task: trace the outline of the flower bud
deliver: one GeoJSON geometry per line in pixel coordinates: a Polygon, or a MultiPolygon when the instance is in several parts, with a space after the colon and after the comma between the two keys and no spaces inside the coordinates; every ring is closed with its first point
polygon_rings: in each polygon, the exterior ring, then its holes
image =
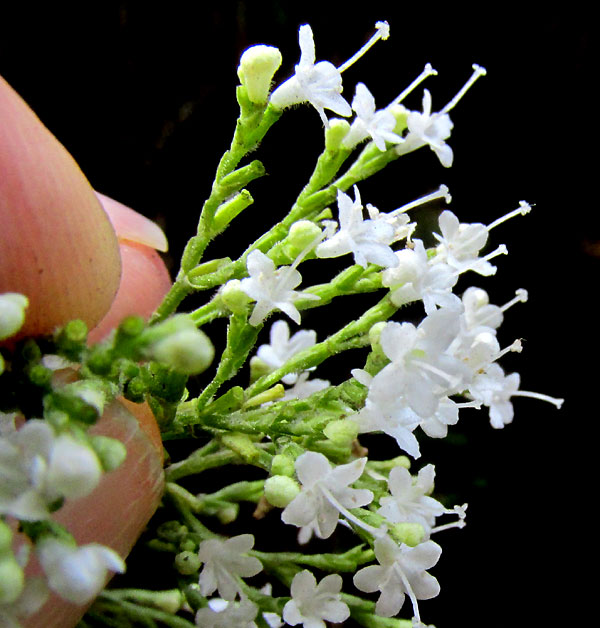
{"type": "Polygon", "coordinates": [[[403,543],[411,547],[415,547],[424,540],[424,529],[422,525],[417,523],[398,523],[391,526],[390,531],[391,536],[399,543],[403,543]]]}
{"type": "Polygon", "coordinates": [[[271,82],[275,73],[281,64],[282,60],[282,56],[279,50],[274,47],[263,45],[257,45],[248,49],[242,54],[238,71],[238,76],[242,85],[246,88],[247,95],[251,102],[258,104],[264,104],[267,102],[271,86],[271,82]]]}
{"type": "Polygon", "coordinates": [[[282,454],[277,454],[272,458],[271,469],[271,475],[282,475],[292,477],[295,472],[295,462],[293,458],[289,456],[282,454]]]}
{"type": "Polygon", "coordinates": [[[394,134],[401,135],[407,128],[407,120],[409,112],[406,108],[401,105],[394,105],[388,109],[392,114],[396,120],[396,124],[393,130],[394,134]]]}
{"type": "Polygon", "coordinates": [[[180,574],[184,575],[191,575],[197,572],[202,564],[197,553],[189,551],[183,551],[176,555],[175,560],[175,567],[180,574]]]}
{"type": "Polygon", "coordinates": [[[345,419],[332,421],[323,429],[324,435],[335,444],[341,446],[350,446],[353,440],[357,438],[359,430],[358,424],[356,422],[345,419]]]}
{"type": "Polygon", "coordinates": [[[13,556],[10,555],[0,559],[0,606],[6,604],[10,604],[16,601],[23,591],[25,580],[23,570],[19,565],[13,556]]]}
{"type": "Polygon", "coordinates": [[[12,543],[13,533],[10,527],[4,521],[0,519],[0,559],[4,558],[7,555],[12,555],[12,543]]]}
{"type": "Polygon", "coordinates": [[[290,477],[281,475],[270,476],[265,482],[264,493],[266,498],[274,507],[284,508],[299,494],[300,490],[299,484],[295,480],[290,477]]]}
{"type": "Polygon", "coordinates": [[[114,470],[120,466],[125,459],[127,454],[126,446],[120,441],[116,439],[100,435],[91,436],[91,444],[102,465],[103,470],[107,472],[114,470]]]}
{"type": "Polygon", "coordinates": [[[325,145],[327,150],[334,152],[339,149],[342,142],[350,130],[350,125],[346,120],[340,119],[331,119],[328,127],[325,132],[325,145]]]}
{"type": "Polygon", "coordinates": [[[190,320],[189,324],[181,325],[179,329],[157,341],[148,350],[156,361],[164,363],[178,372],[191,375],[200,373],[207,369],[214,357],[214,347],[204,332],[196,328],[190,320]]]}
{"type": "Polygon", "coordinates": [[[25,318],[25,310],[28,306],[29,302],[26,296],[18,293],[9,292],[0,295],[0,340],[3,340],[15,334],[23,325],[25,318]]]}
{"type": "Polygon", "coordinates": [[[220,291],[221,300],[226,307],[234,314],[242,314],[246,311],[247,307],[251,300],[245,292],[241,290],[240,285],[241,284],[240,280],[234,279],[224,284],[220,291]]]}

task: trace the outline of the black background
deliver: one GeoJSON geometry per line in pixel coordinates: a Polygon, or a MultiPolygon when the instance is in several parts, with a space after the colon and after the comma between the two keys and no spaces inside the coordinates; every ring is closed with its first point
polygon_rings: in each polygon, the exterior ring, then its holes
{"type": "MultiPolygon", "coordinates": [[[[78,161],[94,187],[160,222],[172,245],[167,261],[174,268],[210,185],[218,158],[228,146],[237,112],[234,96],[237,59],[248,45],[264,43],[280,47],[284,58],[278,81],[289,75],[298,59],[297,28],[307,21],[313,26],[318,58],[341,64],[368,38],[377,19],[388,19],[393,35],[345,74],[345,95],[350,101],[356,81],[365,81],[381,106],[393,99],[430,61],[440,74],[426,83],[433,96],[434,109],[443,107],[468,77],[475,61],[489,70],[451,115],[456,127],[449,141],[455,152],[454,168],[445,171],[428,149],[403,158],[380,177],[360,186],[363,199],[386,211],[447,183],[454,198],[451,208],[464,221],[490,222],[525,199],[536,206],[530,216],[513,220],[493,233],[493,244],[507,243],[509,256],[498,259],[498,277],[469,279],[489,291],[495,304],[509,300],[518,286],[529,290],[530,302],[512,309],[501,332],[504,346],[517,337],[525,338],[524,352],[502,363],[522,374],[522,388],[567,398],[563,410],[524,398],[515,400],[516,421],[501,431],[492,430],[482,413],[463,418],[449,441],[425,444],[423,462],[436,461],[439,491],[470,504],[467,528],[437,537],[445,552],[434,572],[443,587],[438,599],[420,604],[424,620],[439,627],[568,625],[590,591],[576,561],[592,557],[590,497],[593,493],[589,445],[597,415],[594,391],[597,358],[596,301],[598,261],[594,244],[600,237],[596,195],[597,121],[590,90],[594,83],[591,16],[572,3],[560,11],[492,2],[470,10],[421,3],[369,2],[352,9],[348,3],[225,2],[212,6],[204,2],[115,2],[107,1],[1,11],[0,72],[15,87],[78,161]]],[[[256,236],[287,208],[309,173],[320,146],[322,129],[316,111],[304,106],[286,114],[257,153],[271,175],[250,187],[256,202],[242,219],[243,231],[256,236]]],[[[336,324],[306,317],[305,327],[336,324]]],[[[420,109],[420,89],[405,104],[420,109]]]]}

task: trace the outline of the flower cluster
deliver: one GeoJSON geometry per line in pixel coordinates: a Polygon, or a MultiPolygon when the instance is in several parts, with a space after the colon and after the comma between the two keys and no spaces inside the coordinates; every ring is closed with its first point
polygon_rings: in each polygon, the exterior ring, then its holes
{"type": "MultiPolygon", "coordinates": [[[[404,609],[407,596],[413,608],[403,625],[422,626],[419,602],[437,596],[441,586],[430,571],[442,556],[438,533],[465,526],[467,504],[450,506],[435,491],[435,466],[429,462],[414,470],[410,465],[421,456],[420,433],[444,439],[464,409],[486,409],[492,427],[502,428],[513,420],[513,397],[531,397],[560,407],[563,400],[521,389],[518,373],[506,374],[499,362],[506,353],[522,351],[519,339],[503,347],[498,335],[506,310],[528,298],[523,288],[506,305],[493,305],[485,289],[475,286],[457,289],[464,274],[488,278],[498,271],[492,260],[508,252],[504,243],[489,251],[489,233],[504,221],[532,210],[526,202],[490,224],[465,224],[449,209],[441,209],[432,239],[415,237],[418,222],[410,210],[427,203],[452,201],[447,186],[386,212],[362,200],[358,184],[408,153],[428,146],[445,169],[453,165],[451,111],[485,70],[475,64],[469,81],[437,112],[430,92],[424,89],[421,110],[408,110],[403,101],[427,78],[438,73],[430,65],[388,105],[377,110],[374,96],[364,82],[357,83],[351,104],[344,98],[342,74],[378,41],[390,37],[389,24],[378,21],[373,37],[341,66],[317,59],[312,28],[306,24],[299,29],[300,58],[291,77],[270,89],[283,57],[275,47],[257,46],[245,51],[238,67],[240,116],[230,150],[224,155],[200,218],[198,231],[186,247],[177,279],[149,323],[128,318],[102,343],[89,349],[84,334],[55,332],[58,357],[77,368],[82,380],[54,390],[50,355],[26,360],[22,346],[7,370],[15,383],[35,387],[45,418],[19,414],[17,406],[0,417],[0,566],[10,577],[0,584],[0,618],[12,625],[39,609],[50,590],[81,606],[98,594],[109,574],[126,568],[118,553],[97,543],[79,545],[52,517],[65,501],[88,497],[123,456],[86,432],[116,396],[148,403],[161,425],[167,450],[172,440],[201,438],[201,445],[187,455],[169,457],[162,523],[150,531],[149,549],[173,554],[178,577],[176,590],[150,593],[136,588],[106,593],[93,612],[111,622],[180,625],[231,628],[286,625],[318,628],[352,619],[365,626],[383,627],[404,609]],[[236,258],[201,260],[211,241],[254,201],[245,187],[266,170],[258,160],[239,166],[288,108],[304,102],[315,108],[324,127],[324,148],[311,177],[284,217],[236,258]],[[379,292],[381,299],[328,336],[300,327],[305,313],[351,296],[379,292]],[[297,537],[300,552],[256,549],[265,541],[245,530],[225,537],[227,526],[243,515],[250,502],[254,519],[279,518],[297,537]],[[195,398],[187,377],[208,368],[216,352],[199,328],[218,319],[226,319],[226,337],[215,370],[195,398]],[[27,551],[12,550],[13,531],[4,520],[17,520],[45,575],[39,581],[23,577],[27,551]],[[399,456],[385,461],[369,455],[359,440],[364,433],[382,434],[398,443],[399,456]],[[348,356],[334,383],[314,375],[325,361],[346,351],[348,356]],[[189,315],[174,314],[185,296],[204,291],[211,296],[189,315]],[[233,482],[229,472],[214,474],[213,481],[179,482],[228,465],[240,473],[233,482]],[[306,285],[302,274],[306,262],[319,266],[319,284],[306,285]],[[315,537],[320,548],[335,536],[335,551],[309,554],[306,543],[315,537]],[[360,539],[354,547],[340,552],[348,531],[360,539]],[[352,595],[342,590],[348,585],[337,572],[353,573],[352,595]],[[279,311],[294,323],[278,318],[265,330],[265,322],[279,311]],[[212,517],[222,526],[218,533],[206,524],[212,517]],[[246,473],[247,464],[258,468],[258,476],[246,473]],[[411,321],[401,317],[410,304],[411,321]],[[328,117],[327,110],[351,121],[328,117]],[[376,601],[356,593],[378,594],[376,601]]],[[[23,325],[28,300],[11,292],[0,296],[0,340],[14,336],[23,325]]]]}

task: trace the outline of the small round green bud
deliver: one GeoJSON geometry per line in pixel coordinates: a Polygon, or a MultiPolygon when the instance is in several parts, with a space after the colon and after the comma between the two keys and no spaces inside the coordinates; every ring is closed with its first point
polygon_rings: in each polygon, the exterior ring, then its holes
{"type": "Polygon", "coordinates": [[[231,523],[237,519],[239,512],[239,505],[236,503],[232,503],[220,509],[217,512],[217,517],[221,524],[227,524],[231,523]]]}
{"type": "Polygon", "coordinates": [[[19,565],[13,555],[0,559],[0,605],[10,604],[16,601],[22,593],[24,587],[25,581],[23,570],[19,565]]]}
{"type": "Polygon", "coordinates": [[[295,472],[295,464],[294,459],[289,456],[282,454],[277,454],[272,458],[271,469],[271,475],[282,475],[286,476],[293,477],[295,472]]]}
{"type": "Polygon", "coordinates": [[[292,224],[288,235],[283,242],[284,250],[290,259],[295,260],[304,250],[318,239],[321,235],[321,230],[314,222],[307,220],[300,220],[292,224]]]}
{"type": "Polygon", "coordinates": [[[373,348],[377,345],[379,345],[380,340],[380,336],[382,331],[386,325],[386,322],[378,322],[371,327],[369,331],[369,340],[373,348]]]}
{"type": "Polygon", "coordinates": [[[99,435],[91,436],[91,445],[99,459],[104,470],[108,472],[114,470],[120,466],[127,456],[127,450],[125,445],[120,441],[116,439],[99,435]]]}
{"type": "Polygon", "coordinates": [[[26,296],[18,293],[9,293],[0,294],[0,341],[13,336],[22,326],[25,319],[25,310],[28,306],[29,302],[26,296]]]}
{"type": "Polygon", "coordinates": [[[242,314],[247,311],[247,307],[251,300],[249,296],[240,289],[241,281],[237,279],[232,279],[224,284],[220,291],[220,296],[223,303],[233,314],[242,314]]]}
{"type": "Polygon", "coordinates": [[[339,150],[340,146],[350,129],[350,125],[347,120],[339,119],[333,119],[329,121],[329,126],[325,132],[325,145],[327,150],[334,152],[339,150]]]}
{"type": "Polygon", "coordinates": [[[265,497],[274,507],[284,508],[297,496],[300,491],[300,486],[295,480],[287,476],[276,475],[270,477],[265,481],[264,490],[265,497]]]}
{"type": "Polygon", "coordinates": [[[250,361],[250,382],[253,383],[261,377],[268,374],[273,370],[270,366],[257,356],[253,356],[250,361]]]}
{"type": "Polygon", "coordinates": [[[346,419],[330,421],[323,431],[324,435],[335,444],[341,446],[350,446],[352,442],[357,438],[359,430],[358,424],[352,420],[346,419]]]}
{"type": "Polygon", "coordinates": [[[8,553],[12,556],[12,543],[13,533],[10,527],[4,521],[0,519],[0,558],[2,558],[8,553]]]}
{"type": "Polygon", "coordinates": [[[171,521],[167,521],[159,525],[157,529],[157,534],[160,538],[170,542],[179,543],[188,535],[189,531],[187,527],[178,521],[172,520],[171,521]]]}
{"type": "Polygon", "coordinates": [[[176,570],[183,575],[191,575],[197,572],[201,566],[201,562],[197,554],[190,551],[183,551],[176,555],[174,562],[176,570]]]}
{"type": "Polygon", "coordinates": [[[403,543],[411,547],[415,547],[424,540],[424,529],[422,525],[417,523],[398,523],[391,526],[390,531],[391,536],[400,543],[403,543]]]}
{"type": "Polygon", "coordinates": [[[201,373],[210,365],[214,357],[214,348],[211,342],[204,332],[196,328],[192,323],[191,327],[185,327],[165,337],[154,344],[150,349],[154,359],[171,367],[176,371],[189,375],[201,373]]]}
{"type": "Polygon", "coordinates": [[[257,45],[246,50],[242,55],[238,69],[238,76],[242,85],[246,88],[247,94],[250,101],[256,104],[264,104],[267,102],[273,77],[282,62],[282,56],[279,50],[274,47],[263,45],[257,45]]]}
{"type": "Polygon", "coordinates": [[[136,337],[144,331],[145,325],[143,318],[136,316],[129,316],[123,320],[120,324],[118,328],[118,333],[121,335],[126,336],[131,338],[136,337]]]}

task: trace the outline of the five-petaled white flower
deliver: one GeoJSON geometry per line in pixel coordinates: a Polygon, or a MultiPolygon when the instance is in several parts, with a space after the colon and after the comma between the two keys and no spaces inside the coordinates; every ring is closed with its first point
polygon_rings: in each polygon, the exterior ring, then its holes
{"type": "MultiPolygon", "coordinates": [[[[290,332],[288,324],[283,320],[278,320],[271,325],[270,334],[270,344],[264,344],[259,347],[257,351],[257,357],[270,367],[274,371],[282,366],[291,358],[298,353],[315,345],[316,341],[316,332],[312,330],[300,330],[290,337],[290,332]]],[[[282,378],[283,383],[290,385],[293,384],[298,380],[298,373],[290,373],[282,378]]]]}
{"type": "Polygon", "coordinates": [[[453,160],[453,150],[444,142],[450,136],[453,124],[447,113],[431,113],[432,100],[430,92],[425,89],[422,104],[423,112],[411,111],[407,117],[408,132],[404,142],[396,147],[397,154],[404,154],[428,144],[435,153],[444,167],[451,167],[453,160]]]}
{"type": "Polygon", "coordinates": [[[210,539],[203,541],[200,545],[198,555],[204,565],[199,578],[200,590],[202,595],[207,596],[218,590],[220,596],[226,600],[231,601],[235,599],[240,590],[238,578],[253,577],[262,570],[262,564],[257,558],[245,555],[254,546],[254,536],[250,534],[243,534],[225,540],[217,539],[210,539]]]}
{"type": "Polygon", "coordinates": [[[345,146],[351,148],[370,136],[379,151],[386,151],[386,142],[396,144],[403,142],[403,138],[394,132],[397,120],[389,109],[376,110],[375,99],[364,83],[358,83],[352,103],[352,108],[356,113],[356,117],[342,143],[345,146]]]}
{"type": "Polygon", "coordinates": [[[380,595],[375,608],[376,613],[385,617],[391,617],[397,614],[403,606],[406,594],[410,597],[415,617],[420,621],[417,599],[429,599],[438,595],[440,589],[438,581],[426,571],[437,563],[441,554],[441,547],[429,539],[413,548],[401,543],[399,547],[388,535],[375,540],[374,549],[379,565],[370,565],[358,571],[353,580],[355,585],[359,590],[370,593],[380,590],[380,595]]]}
{"type": "Polygon", "coordinates": [[[61,497],[76,499],[87,495],[98,485],[102,472],[100,461],[93,450],[67,433],[57,435],[49,423],[40,419],[28,420],[20,429],[8,433],[0,438],[0,513],[27,520],[45,519],[49,517],[49,505],[61,497]]]}
{"type": "Polygon", "coordinates": [[[283,618],[286,623],[293,626],[301,624],[306,628],[326,628],[325,622],[340,623],[349,618],[350,612],[347,604],[341,601],[340,596],[342,584],[342,578],[337,574],[331,574],[323,578],[318,584],[313,574],[309,570],[304,570],[295,575],[291,585],[291,592],[292,598],[285,606],[283,610],[283,618]]]}
{"type": "Polygon", "coordinates": [[[319,538],[328,538],[334,531],[338,523],[340,513],[349,508],[356,508],[369,504],[373,498],[373,493],[366,489],[355,489],[348,487],[362,475],[367,459],[361,458],[349,463],[332,468],[324,454],[308,451],[297,457],[295,465],[297,475],[302,485],[302,490],[283,511],[281,517],[284,522],[302,528],[310,525],[319,538]]]}
{"type": "Polygon", "coordinates": [[[63,598],[75,604],[80,605],[86,604],[95,598],[105,586],[109,571],[120,573],[125,572],[125,564],[123,560],[114,550],[96,543],[87,544],[79,547],[66,541],[52,537],[45,537],[36,543],[36,553],[40,563],[47,577],[49,587],[63,598]]]}
{"type": "Polygon", "coordinates": [[[306,293],[301,293],[294,290],[302,281],[300,273],[296,270],[295,265],[282,267],[275,269],[274,261],[258,250],[252,250],[247,258],[247,269],[250,276],[241,280],[240,289],[257,302],[248,322],[254,326],[259,325],[271,311],[278,309],[284,312],[296,323],[300,323],[300,313],[293,303],[300,298],[318,300],[319,296],[306,293]]]}
{"type": "Polygon", "coordinates": [[[349,103],[341,96],[342,88],[342,80],[340,71],[332,64],[326,61],[321,61],[315,64],[316,57],[313,33],[310,25],[306,24],[299,28],[299,42],[301,53],[300,61],[295,67],[295,74],[276,89],[271,95],[270,102],[274,107],[281,109],[298,103],[309,102],[318,112],[325,126],[329,126],[324,110],[329,109],[342,116],[350,116],[352,112],[349,103]]]}
{"type": "Polygon", "coordinates": [[[413,478],[407,469],[399,466],[392,469],[389,475],[388,484],[392,497],[385,497],[380,500],[381,507],[376,512],[392,523],[414,522],[423,526],[427,538],[435,524],[436,517],[446,514],[446,509],[440,502],[429,496],[433,489],[435,473],[434,465],[428,464],[418,472],[417,478],[413,478]]]}
{"type": "Polygon", "coordinates": [[[385,219],[384,215],[377,214],[377,219],[364,219],[363,208],[358,188],[354,186],[355,200],[339,189],[337,195],[337,200],[339,212],[339,230],[333,235],[317,246],[316,251],[317,256],[323,258],[337,257],[350,253],[354,255],[355,263],[365,267],[370,263],[385,267],[396,266],[398,261],[390,246],[397,238],[396,231],[392,223],[385,219]]]}
{"type": "Polygon", "coordinates": [[[253,620],[257,617],[258,610],[257,606],[248,599],[242,599],[239,603],[229,602],[217,599],[209,601],[208,606],[198,610],[195,617],[195,621],[196,625],[202,628],[256,628],[256,624],[253,620]]]}

